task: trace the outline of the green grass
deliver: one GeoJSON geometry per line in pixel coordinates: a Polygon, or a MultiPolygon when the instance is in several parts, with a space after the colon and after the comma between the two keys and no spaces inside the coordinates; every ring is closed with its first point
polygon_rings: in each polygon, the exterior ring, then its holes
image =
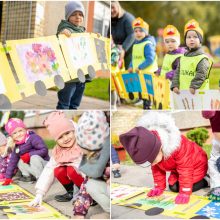
{"type": "Polygon", "coordinates": [[[44,139],[45,144],[47,145],[48,149],[53,149],[53,148],[56,144],[56,142],[54,140],[50,139],[44,139]]]}
{"type": "Polygon", "coordinates": [[[121,161],[121,164],[128,165],[135,165],[135,164],[131,159],[127,152],[126,153],[126,159],[123,161],[121,161]]]}
{"type": "Polygon", "coordinates": [[[104,100],[109,100],[109,94],[108,90],[109,86],[109,79],[103,78],[95,78],[97,79],[93,79],[92,82],[88,83],[86,83],[86,87],[84,93],[85,97],[86,96],[92,97],[104,100]]]}
{"type": "Polygon", "coordinates": [[[210,74],[209,78],[210,80],[210,89],[217,89],[219,88],[220,72],[220,68],[212,68],[210,74]]]}

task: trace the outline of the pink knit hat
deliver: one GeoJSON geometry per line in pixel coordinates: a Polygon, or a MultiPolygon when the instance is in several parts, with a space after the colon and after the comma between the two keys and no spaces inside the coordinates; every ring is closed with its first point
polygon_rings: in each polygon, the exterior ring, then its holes
{"type": "Polygon", "coordinates": [[[18,118],[10,118],[6,124],[5,127],[6,132],[10,135],[12,134],[15,129],[19,127],[23,128],[27,128],[26,127],[22,120],[18,118]]]}
{"type": "Polygon", "coordinates": [[[105,113],[101,111],[97,111],[93,110],[95,111],[87,111],[83,113],[78,122],[76,132],[76,139],[79,146],[85,149],[93,151],[94,150],[100,150],[103,146],[106,138],[109,134],[109,126],[106,119],[105,113]]]}
{"type": "Polygon", "coordinates": [[[47,128],[51,136],[57,141],[61,135],[69,131],[74,131],[75,129],[74,124],[70,119],[66,118],[65,114],[63,112],[59,111],[54,111],[56,112],[53,112],[47,117],[43,123],[47,128]]]}
{"type": "Polygon", "coordinates": [[[0,147],[6,145],[7,143],[7,139],[3,133],[1,131],[0,134],[0,147]]]}

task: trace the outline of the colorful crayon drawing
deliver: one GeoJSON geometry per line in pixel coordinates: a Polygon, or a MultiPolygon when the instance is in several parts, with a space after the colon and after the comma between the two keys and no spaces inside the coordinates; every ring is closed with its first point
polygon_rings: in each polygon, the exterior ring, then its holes
{"type": "Polygon", "coordinates": [[[79,37],[70,38],[66,39],[66,43],[68,48],[68,55],[69,55],[71,60],[72,60],[73,65],[79,68],[83,67],[83,66],[92,64],[95,62],[93,52],[92,54],[91,48],[90,41],[88,37],[83,36],[79,36],[79,37]]]}
{"type": "Polygon", "coordinates": [[[116,185],[112,184],[111,195],[112,204],[115,204],[121,202],[134,196],[137,195],[141,194],[145,192],[145,188],[141,187],[132,187],[128,185],[116,185]]]}
{"type": "Polygon", "coordinates": [[[66,217],[56,210],[45,203],[42,204],[42,206],[34,207],[30,207],[28,204],[28,202],[24,203],[14,203],[7,207],[6,205],[3,211],[7,215],[9,219],[38,219],[42,218],[49,219],[67,219],[66,217]]]}
{"type": "Polygon", "coordinates": [[[43,80],[48,77],[51,77],[57,74],[60,74],[59,65],[54,51],[51,45],[48,41],[47,43],[37,43],[29,44],[17,45],[16,48],[19,57],[22,64],[27,81],[32,83],[37,81],[39,80],[43,80]]]}
{"type": "Polygon", "coordinates": [[[137,73],[129,73],[127,74],[123,74],[122,76],[123,80],[126,90],[127,93],[138,92],[142,92],[141,85],[140,86],[140,81],[139,77],[137,73]]]}
{"type": "Polygon", "coordinates": [[[20,192],[16,191],[12,192],[8,191],[10,192],[6,192],[4,193],[0,192],[0,201],[9,201],[26,200],[31,199],[33,198],[24,192],[20,192]]]}
{"type": "Polygon", "coordinates": [[[196,212],[196,214],[209,217],[209,218],[213,218],[220,219],[220,203],[218,202],[210,202],[210,203],[203,207],[200,211],[196,212]]]}
{"type": "Polygon", "coordinates": [[[220,203],[211,204],[213,203],[205,197],[195,195],[191,195],[189,204],[178,205],[174,203],[177,194],[169,191],[165,191],[161,196],[155,197],[150,197],[145,196],[150,189],[145,188],[143,192],[138,194],[132,193],[128,194],[134,190],[136,190],[137,193],[140,188],[139,193],[143,187],[139,187],[126,185],[119,185],[119,184],[115,187],[113,187],[111,192],[115,192],[115,188],[117,189],[117,195],[120,195],[124,192],[119,190],[124,188],[129,190],[127,193],[127,197],[123,195],[123,198],[116,201],[112,200],[112,205],[119,205],[144,210],[146,211],[155,207],[164,209],[161,215],[170,216],[176,218],[181,218],[188,219],[197,215],[203,215],[208,217],[204,211],[211,210],[214,218],[217,214],[219,218],[220,211],[215,211],[220,207],[220,203]]]}

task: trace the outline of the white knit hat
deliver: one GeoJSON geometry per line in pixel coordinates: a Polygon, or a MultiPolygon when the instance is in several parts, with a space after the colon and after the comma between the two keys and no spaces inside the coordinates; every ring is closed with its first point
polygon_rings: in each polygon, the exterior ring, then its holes
{"type": "Polygon", "coordinates": [[[103,147],[105,139],[109,134],[109,126],[106,119],[104,112],[100,111],[87,111],[83,113],[83,114],[80,118],[77,125],[76,134],[76,139],[79,146],[85,149],[93,151],[94,150],[99,150],[103,147]]]}

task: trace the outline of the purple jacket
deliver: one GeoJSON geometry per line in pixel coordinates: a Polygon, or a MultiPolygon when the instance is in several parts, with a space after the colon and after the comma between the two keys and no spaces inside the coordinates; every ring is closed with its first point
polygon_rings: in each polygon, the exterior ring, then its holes
{"type": "Polygon", "coordinates": [[[44,160],[49,161],[48,149],[43,140],[40,136],[36,134],[32,131],[29,131],[29,135],[30,135],[28,139],[25,143],[20,145],[16,145],[11,155],[11,156],[6,172],[6,178],[12,178],[14,174],[14,171],[17,167],[18,161],[19,163],[20,156],[26,153],[28,153],[31,155],[29,156],[37,155],[43,158],[44,160]]]}

